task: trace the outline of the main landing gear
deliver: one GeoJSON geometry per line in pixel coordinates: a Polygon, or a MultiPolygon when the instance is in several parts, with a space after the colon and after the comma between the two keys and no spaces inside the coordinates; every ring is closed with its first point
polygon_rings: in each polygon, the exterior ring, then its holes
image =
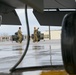
{"type": "Polygon", "coordinates": [[[62,56],[65,69],[69,74],[76,74],[76,13],[71,13],[67,15],[66,15],[63,20],[62,24],[62,28],[61,39],[61,44],[62,56]]]}

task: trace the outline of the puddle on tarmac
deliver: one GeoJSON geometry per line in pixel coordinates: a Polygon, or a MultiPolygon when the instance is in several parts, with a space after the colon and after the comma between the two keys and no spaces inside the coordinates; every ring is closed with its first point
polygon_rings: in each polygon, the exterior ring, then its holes
{"type": "MultiPolygon", "coordinates": [[[[31,43],[27,52],[26,55],[21,63],[18,67],[24,67],[35,66],[50,65],[51,65],[51,60],[54,66],[55,63],[55,65],[58,64],[58,65],[61,64],[59,65],[63,64],[62,61],[61,52],[60,48],[56,46],[57,47],[51,47],[50,49],[50,43],[47,43],[46,45],[46,41],[42,42],[42,41],[37,44],[35,44],[31,43]]],[[[8,70],[15,65],[22,55],[26,47],[26,43],[25,45],[21,44],[16,44],[15,42],[15,45],[13,41],[13,43],[8,42],[10,43],[7,45],[1,45],[0,50],[0,72],[3,71],[7,71],[8,70]]],[[[54,46],[54,43],[53,44],[54,46]]],[[[57,44],[58,46],[58,43],[57,44]]]]}

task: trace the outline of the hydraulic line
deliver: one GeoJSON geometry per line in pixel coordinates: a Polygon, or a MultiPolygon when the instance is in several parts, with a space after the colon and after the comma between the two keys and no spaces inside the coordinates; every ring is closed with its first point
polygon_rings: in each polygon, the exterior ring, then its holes
{"type": "Polygon", "coordinates": [[[9,70],[12,72],[14,72],[16,68],[21,62],[26,54],[27,53],[30,41],[30,33],[28,20],[27,9],[27,5],[25,5],[25,13],[26,21],[27,29],[27,33],[28,37],[27,38],[27,42],[25,50],[22,56],[18,62],[9,70]]]}

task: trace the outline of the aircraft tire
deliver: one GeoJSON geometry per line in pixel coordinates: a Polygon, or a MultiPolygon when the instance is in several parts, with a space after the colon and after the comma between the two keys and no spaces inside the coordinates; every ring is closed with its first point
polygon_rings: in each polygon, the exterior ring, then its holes
{"type": "Polygon", "coordinates": [[[70,74],[76,74],[76,26],[74,20],[74,19],[76,16],[76,14],[71,14],[71,13],[67,15],[66,15],[63,20],[62,25],[61,39],[61,45],[62,57],[65,70],[70,74]]]}

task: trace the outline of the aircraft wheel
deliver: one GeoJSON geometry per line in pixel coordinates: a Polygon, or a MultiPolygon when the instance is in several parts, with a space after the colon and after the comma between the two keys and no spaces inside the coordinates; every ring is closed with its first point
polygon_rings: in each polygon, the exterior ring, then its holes
{"type": "Polygon", "coordinates": [[[64,17],[62,24],[62,28],[61,39],[61,47],[62,53],[63,63],[66,71],[70,74],[76,74],[76,27],[75,23],[76,25],[75,19],[76,21],[76,13],[72,14],[68,14],[68,15],[64,17]]]}

